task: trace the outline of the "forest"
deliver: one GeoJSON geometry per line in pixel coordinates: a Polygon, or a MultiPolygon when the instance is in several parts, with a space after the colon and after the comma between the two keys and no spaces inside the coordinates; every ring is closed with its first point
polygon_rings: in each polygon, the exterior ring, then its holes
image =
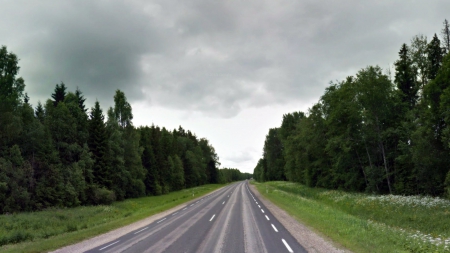
{"type": "Polygon", "coordinates": [[[212,183],[223,183],[250,178],[252,175],[244,174],[236,169],[218,169],[220,159],[207,139],[198,137],[190,131],[180,127],[171,131],[157,126],[134,126],[132,108],[123,91],[117,90],[114,96],[114,107],[110,107],[105,114],[97,100],[91,109],[86,108],[86,99],[78,87],[74,92],[68,91],[64,83],[57,84],[50,98],[43,105],[40,101],[35,108],[29,102],[29,98],[25,90],[25,80],[19,76],[18,57],[3,45],[0,50],[0,213],[40,210],[53,207],[71,207],[82,205],[108,204],[114,201],[150,195],[158,195],[186,188],[212,183]]]}
{"type": "Polygon", "coordinates": [[[429,42],[425,35],[414,35],[409,45],[405,43],[401,45],[394,65],[395,71],[383,70],[377,66],[368,66],[341,81],[331,82],[320,99],[305,112],[294,112],[283,115],[281,126],[269,130],[265,140],[262,157],[258,162],[254,170],[254,178],[259,181],[286,180],[300,183],[308,186],[359,192],[386,194],[443,196],[450,197],[450,38],[449,23],[445,19],[440,38],[435,34],[429,42]]]}

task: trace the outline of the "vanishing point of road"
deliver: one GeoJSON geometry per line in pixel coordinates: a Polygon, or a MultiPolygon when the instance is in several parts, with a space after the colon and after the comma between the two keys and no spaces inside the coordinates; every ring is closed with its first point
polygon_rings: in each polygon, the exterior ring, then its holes
{"type": "Polygon", "coordinates": [[[98,253],[123,252],[210,252],[231,252],[235,253],[246,252],[307,252],[282,225],[276,219],[250,190],[246,180],[223,188],[196,201],[192,202],[170,214],[148,225],[88,251],[98,253]]]}

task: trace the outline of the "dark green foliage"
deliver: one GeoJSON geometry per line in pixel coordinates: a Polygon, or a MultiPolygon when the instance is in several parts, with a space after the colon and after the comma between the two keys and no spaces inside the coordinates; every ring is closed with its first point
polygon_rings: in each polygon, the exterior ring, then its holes
{"type": "MultiPolygon", "coordinates": [[[[64,83],[58,84],[45,104],[38,103],[35,109],[29,103],[29,97],[24,91],[25,85],[23,79],[17,76],[19,70],[17,57],[2,47],[0,53],[0,213],[8,213],[38,210],[51,207],[71,207],[88,204],[109,204],[116,200],[120,200],[148,195],[159,195],[193,186],[220,182],[219,163],[217,154],[207,139],[199,139],[193,133],[182,128],[172,131],[155,126],[135,128],[132,122],[133,117],[131,105],[122,91],[117,90],[114,99],[114,106],[108,110],[106,122],[98,100],[87,116],[84,95],[78,87],[74,93],[69,91],[64,83]]],[[[0,238],[0,241],[8,243],[22,240],[25,236],[18,234],[16,239],[0,238]]],[[[66,229],[68,232],[80,229],[76,224],[69,224],[66,229]]]]}
{"type": "Polygon", "coordinates": [[[239,169],[229,168],[223,168],[219,170],[220,177],[219,181],[222,183],[228,183],[236,181],[239,181],[251,179],[254,176],[251,174],[247,173],[243,173],[238,170],[239,169]]]}
{"type": "Polygon", "coordinates": [[[424,36],[413,37],[411,49],[404,43],[399,52],[399,58],[395,64],[395,80],[393,84],[379,67],[368,67],[361,70],[354,76],[328,87],[319,101],[305,114],[296,112],[284,115],[281,127],[269,130],[263,150],[263,156],[254,169],[255,180],[261,181],[286,179],[314,187],[321,187],[375,193],[443,195],[450,196],[450,171],[448,167],[450,163],[450,127],[450,55],[445,55],[436,34],[429,44],[424,36]]]}

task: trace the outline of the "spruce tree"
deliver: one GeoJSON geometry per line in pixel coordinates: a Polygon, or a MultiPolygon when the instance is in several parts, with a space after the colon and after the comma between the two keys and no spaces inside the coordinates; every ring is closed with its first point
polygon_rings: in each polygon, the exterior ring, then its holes
{"type": "Polygon", "coordinates": [[[436,34],[435,34],[433,38],[430,42],[427,47],[428,69],[427,73],[428,75],[428,79],[434,79],[436,76],[441,65],[442,61],[443,54],[439,39],[438,38],[436,34]]]}
{"type": "Polygon", "coordinates": [[[59,102],[63,102],[65,98],[66,94],[66,89],[67,89],[64,83],[62,81],[61,84],[56,84],[54,91],[51,96],[53,99],[53,104],[55,107],[57,106],[59,102]]]}
{"type": "Polygon", "coordinates": [[[406,104],[411,110],[415,106],[417,98],[417,93],[418,89],[416,79],[416,71],[412,65],[412,62],[410,58],[409,49],[406,44],[403,44],[399,52],[399,59],[395,63],[396,70],[395,77],[395,82],[399,91],[402,102],[406,104]]]}

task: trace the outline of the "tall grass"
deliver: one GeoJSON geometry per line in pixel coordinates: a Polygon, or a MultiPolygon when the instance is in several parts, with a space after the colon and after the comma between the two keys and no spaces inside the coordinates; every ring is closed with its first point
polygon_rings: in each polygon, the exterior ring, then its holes
{"type": "Polygon", "coordinates": [[[296,218],[323,234],[353,251],[358,252],[450,252],[450,200],[421,196],[372,195],[357,193],[349,193],[341,191],[311,188],[296,183],[284,182],[268,182],[263,184],[255,183],[258,190],[269,199],[287,211],[296,218]]]}
{"type": "Polygon", "coordinates": [[[73,208],[68,208],[60,209],[54,208],[38,212],[13,214],[0,216],[0,252],[41,252],[59,248],[131,223],[171,208],[182,203],[206,194],[224,185],[204,185],[199,187],[187,189],[170,193],[166,195],[146,197],[126,200],[109,205],[91,206],[84,206],[73,208]]]}

